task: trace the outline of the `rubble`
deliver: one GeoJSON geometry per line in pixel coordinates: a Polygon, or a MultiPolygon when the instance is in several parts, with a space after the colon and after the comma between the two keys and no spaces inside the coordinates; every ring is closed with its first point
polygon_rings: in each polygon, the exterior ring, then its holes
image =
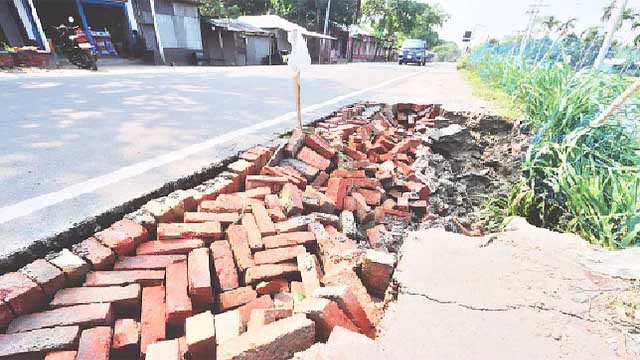
{"type": "MultiPolygon", "coordinates": [[[[311,347],[305,354],[331,354],[331,349],[312,345],[318,341],[340,344],[340,338],[354,338],[364,346],[373,341],[386,301],[397,259],[396,255],[408,228],[425,221],[440,225],[448,215],[468,215],[475,204],[461,204],[464,210],[452,211],[477,178],[491,177],[479,170],[454,164],[451,159],[477,160],[479,148],[475,143],[476,132],[445,116],[438,105],[399,104],[393,107],[373,104],[359,104],[344,109],[310,127],[294,131],[286,143],[277,148],[255,147],[244,152],[221,174],[189,190],[181,190],[148,202],[139,210],[72,247],[29,264],[19,271],[0,276],[0,327],[8,334],[0,334],[0,353],[8,356],[41,351],[51,358],[68,356],[56,350],[77,350],[78,356],[104,357],[108,353],[152,359],[205,359],[215,352],[218,359],[287,359],[311,347]],[[28,339],[50,336],[42,345],[10,342],[18,332],[28,339]]],[[[469,220],[463,216],[458,227],[469,220]]]]}

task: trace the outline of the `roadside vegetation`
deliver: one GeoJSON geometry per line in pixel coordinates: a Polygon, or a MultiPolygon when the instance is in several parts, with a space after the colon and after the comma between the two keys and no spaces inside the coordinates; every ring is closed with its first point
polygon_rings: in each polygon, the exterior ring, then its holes
{"type": "MultiPolygon", "coordinates": [[[[574,232],[591,242],[610,248],[621,248],[640,245],[640,138],[638,130],[638,109],[640,102],[638,96],[633,97],[602,124],[596,125],[590,123],[635,79],[625,74],[596,71],[591,66],[595,57],[590,45],[563,32],[557,39],[551,40],[546,37],[538,41],[531,41],[523,51],[519,51],[520,43],[511,39],[501,42],[493,41],[474,51],[459,61],[459,66],[466,74],[475,90],[486,98],[494,98],[506,108],[522,112],[520,130],[531,134],[531,140],[523,154],[522,177],[507,198],[488,200],[481,217],[493,219],[490,225],[497,226],[515,215],[526,217],[530,222],[556,230],[574,232]],[[506,106],[505,95],[513,103],[511,107],[506,106]]],[[[625,50],[620,45],[615,51],[625,50]]]]}

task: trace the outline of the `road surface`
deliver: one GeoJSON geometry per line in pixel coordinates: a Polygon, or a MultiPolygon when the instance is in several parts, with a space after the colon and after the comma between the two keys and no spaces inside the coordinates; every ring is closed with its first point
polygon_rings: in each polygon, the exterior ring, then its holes
{"type": "MultiPolygon", "coordinates": [[[[285,66],[266,67],[112,67],[95,73],[77,70],[66,70],[22,74],[0,73],[1,134],[0,150],[0,259],[66,230],[74,225],[194,172],[252,145],[263,142],[295,126],[291,75],[285,66]]],[[[372,63],[368,64],[313,65],[302,77],[302,98],[305,122],[331,113],[340,106],[363,100],[399,102],[443,103],[449,110],[481,110],[488,105],[471,96],[470,90],[452,64],[431,64],[425,67],[372,63]]]]}

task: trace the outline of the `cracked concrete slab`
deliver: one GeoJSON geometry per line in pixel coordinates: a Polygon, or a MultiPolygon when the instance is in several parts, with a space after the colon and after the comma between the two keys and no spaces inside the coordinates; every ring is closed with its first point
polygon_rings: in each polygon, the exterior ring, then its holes
{"type": "Polygon", "coordinates": [[[640,357],[640,317],[635,316],[628,300],[640,291],[633,282],[598,272],[587,266],[595,253],[601,252],[574,235],[556,233],[529,225],[522,219],[515,219],[509,231],[480,238],[471,238],[437,229],[424,230],[411,233],[401,249],[402,256],[394,277],[398,287],[398,300],[391,304],[382,322],[379,339],[381,347],[395,358],[445,359],[514,359],[634,359],[640,357]]]}

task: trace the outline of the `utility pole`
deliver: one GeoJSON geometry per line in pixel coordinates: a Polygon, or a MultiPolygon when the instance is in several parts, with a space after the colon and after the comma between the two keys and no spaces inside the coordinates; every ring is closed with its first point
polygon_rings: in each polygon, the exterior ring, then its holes
{"type": "Polygon", "coordinates": [[[622,18],[625,9],[627,4],[627,0],[618,0],[617,5],[614,12],[611,17],[609,24],[609,28],[599,52],[597,57],[593,65],[593,69],[598,69],[601,65],[604,60],[613,40],[616,30],[622,18]]]}
{"type": "MultiPolygon", "coordinates": [[[[330,13],[331,5],[331,0],[328,0],[325,17],[323,34],[326,35],[328,31],[330,13]]],[[[319,63],[321,63],[322,55],[323,50],[326,48],[326,39],[322,39],[322,46],[319,53],[320,53],[319,58],[319,63]]],[[[330,55],[329,58],[330,60],[330,55]]]]}
{"type": "Polygon", "coordinates": [[[538,0],[537,3],[534,3],[528,6],[530,9],[525,13],[530,15],[524,38],[521,43],[519,54],[522,56],[525,50],[528,41],[531,36],[536,20],[541,8],[548,6],[549,5],[543,4],[543,0],[538,0]]]}

